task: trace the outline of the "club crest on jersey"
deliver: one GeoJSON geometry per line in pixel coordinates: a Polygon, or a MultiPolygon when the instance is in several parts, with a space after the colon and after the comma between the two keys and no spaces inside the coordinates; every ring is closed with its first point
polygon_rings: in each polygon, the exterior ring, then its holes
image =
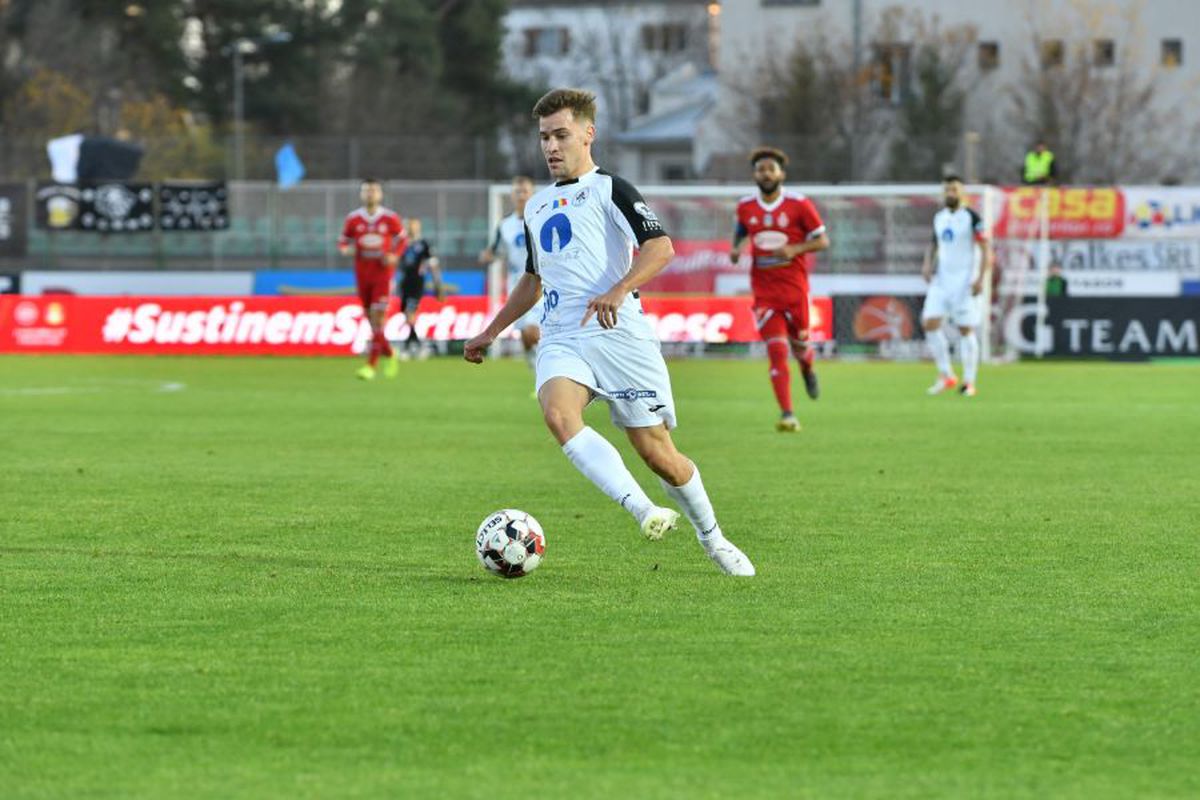
{"type": "Polygon", "coordinates": [[[584,188],[580,192],[576,194],[572,201],[572,205],[576,207],[581,207],[586,202],[588,195],[588,189],[584,188]]]}
{"type": "Polygon", "coordinates": [[[769,227],[774,225],[774,216],[770,213],[764,214],[763,223],[764,225],[769,227]]]}
{"type": "Polygon", "coordinates": [[[785,212],[780,212],[778,219],[778,223],[780,227],[786,227],[788,224],[788,218],[785,212]]]}

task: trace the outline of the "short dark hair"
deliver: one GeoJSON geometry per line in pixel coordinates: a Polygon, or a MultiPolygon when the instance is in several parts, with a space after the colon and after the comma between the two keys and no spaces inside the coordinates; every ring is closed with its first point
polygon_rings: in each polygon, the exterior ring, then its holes
{"type": "Polygon", "coordinates": [[[757,162],[765,158],[769,158],[774,160],[778,163],[780,167],[785,168],[788,164],[788,156],[781,150],[776,148],[764,146],[761,146],[754,149],[750,155],[750,162],[751,166],[755,166],[757,162]]]}
{"type": "Polygon", "coordinates": [[[575,120],[594,124],[596,116],[596,96],[593,92],[581,89],[566,88],[552,90],[539,99],[533,109],[533,117],[539,119],[543,118],[564,109],[570,109],[573,113],[575,120]]]}
{"type": "Polygon", "coordinates": [[[373,184],[382,186],[382,182],[380,179],[373,177],[364,177],[360,182],[360,187],[364,185],[373,184]]]}
{"type": "Polygon", "coordinates": [[[943,183],[956,182],[963,183],[962,178],[958,174],[952,173],[948,173],[943,176],[942,181],[943,183]]]}
{"type": "Polygon", "coordinates": [[[520,184],[525,184],[534,185],[534,181],[532,177],[522,174],[512,176],[511,184],[515,185],[520,184]]]}

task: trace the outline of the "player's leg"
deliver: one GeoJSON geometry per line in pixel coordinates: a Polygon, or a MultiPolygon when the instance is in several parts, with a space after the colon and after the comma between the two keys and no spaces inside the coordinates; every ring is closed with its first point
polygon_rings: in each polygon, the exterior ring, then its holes
{"type": "Polygon", "coordinates": [[[806,294],[799,303],[785,316],[789,329],[789,341],[793,356],[798,360],[807,395],[815,401],[819,396],[819,385],[814,368],[815,351],[811,347],[809,341],[809,331],[810,323],[808,298],[806,294]]]}
{"type": "Polygon", "coordinates": [[[947,314],[945,299],[939,286],[932,284],[929,289],[925,299],[921,317],[927,345],[933,358],[938,371],[938,377],[934,384],[927,390],[928,394],[935,395],[954,387],[957,383],[950,361],[949,343],[946,338],[942,323],[947,314]]]}
{"type": "Polygon", "coordinates": [[[540,327],[536,322],[526,321],[520,329],[520,337],[526,361],[530,368],[533,368],[536,355],[536,349],[540,339],[540,327]]]}
{"type": "Polygon", "coordinates": [[[375,365],[378,359],[378,344],[375,334],[375,323],[372,317],[372,313],[374,298],[374,287],[367,276],[360,273],[356,275],[356,286],[359,299],[371,330],[371,336],[367,343],[366,351],[367,363],[363,364],[356,372],[357,377],[364,380],[371,380],[375,378],[376,372],[375,365]]]}
{"type": "Polygon", "coordinates": [[[416,329],[417,315],[420,299],[420,294],[416,294],[410,289],[406,289],[402,295],[402,304],[406,323],[408,324],[409,332],[401,352],[401,359],[408,359],[410,351],[421,347],[421,341],[416,329]]]}
{"type": "Polygon", "coordinates": [[[965,396],[975,396],[976,392],[975,386],[977,377],[979,358],[979,342],[973,327],[967,326],[959,326],[960,338],[959,348],[963,371],[963,382],[959,392],[965,396]]]}
{"type": "Polygon", "coordinates": [[[648,467],[658,475],[664,489],[693,525],[698,540],[715,563],[727,574],[753,577],[755,570],[752,563],[739,549],[726,539],[717,521],[711,501],[707,494],[698,469],[692,461],[677,450],[665,423],[647,427],[627,427],[626,433],[631,443],[648,467]]]}
{"type": "Polygon", "coordinates": [[[786,321],[782,313],[776,309],[759,307],[754,310],[759,333],[766,345],[769,361],[769,377],[781,414],[776,428],[781,431],[798,431],[800,426],[793,412],[790,384],[789,346],[786,321]]]}
{"type": "Polygon", "coordinates": [[[373,368],[380,357],[385,358],[384,373],[386,377],[393,378],[398,374],[398,365],[392,348],[386,337],[385,331],[389,301],[390,280],[383,284],[383,290],[377,295],[368,316],[372,331],[373,353],[368,362],[373,368]]]}
{"type": "MultiPolygon", "coordinates": [[[[584,424],[581,414],[593,397],[590,386],[563,375],[557,375],[539,382],[538,396],[546,425],[572,464],[599,489],[633,515],[640,526],[656,507],[628,470],[616,448],[595,430],[584,424]]],[[[580,372],[590,372],[584,364],[566,353],[553,354],[539,361],[539,367],[547,374],[557,371],[570,375],[580,372]]],[[[580,375],[587,384],[593,379],[580,375]]]]}

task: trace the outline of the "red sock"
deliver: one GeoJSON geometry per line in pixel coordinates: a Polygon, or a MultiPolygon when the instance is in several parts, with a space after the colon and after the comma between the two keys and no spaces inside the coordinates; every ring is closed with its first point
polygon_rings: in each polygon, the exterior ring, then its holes
{"type": "Polygon", "coordinates": [[[774,392],[781,410],[785,414],[792,413],[790,382],[789,348],[786,342],[781,340],[773,340],[766,343],[770,362],[770,377],[774,392]]]}
{"type": "Polygon", "coordinates": [[[368,357],[368,365],[374,367],[377,363],[380,355],[378,341],[374,336],[369,344],[368,357]]]}
{"type": "Polygon", "coordinates": [[[381,355],[388,357],[392,356],[393,352],[392,348],[383,331],[380,331],[375,334],[375,338],[378,344],[378,348],[381,355]]]}

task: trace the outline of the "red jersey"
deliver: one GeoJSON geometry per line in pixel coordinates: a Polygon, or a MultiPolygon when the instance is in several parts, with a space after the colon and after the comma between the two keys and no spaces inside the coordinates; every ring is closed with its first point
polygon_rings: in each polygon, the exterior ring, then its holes
{"type": "Polygon", "coordinates": [[[806,242],[821,236],[826,229],[812,201],[801,194],[781,190],[780,196],[772,203],[764,203],[760,195],[746,196],[739,201],[736,213],[736,238],[750,237],[752,248],[751,289],[757,305],[777,303],[793,303],[807,296],[809,288],[808,273],[812,260],[812,253],[799,254],[788,262],[774,253],[784,245],[806,242]]]}
{"type": "Polygon", "coordinates": [[[351,244],[355,245],[355,262],[356,272],[393,268],[384,261],[386,255],[393,254],[399,259],[407,245],[407,236],[400,216],[390,209],[380,206],[372,216],[362,207],[347,215],[339,241],[341,245],[351,244]]]}

